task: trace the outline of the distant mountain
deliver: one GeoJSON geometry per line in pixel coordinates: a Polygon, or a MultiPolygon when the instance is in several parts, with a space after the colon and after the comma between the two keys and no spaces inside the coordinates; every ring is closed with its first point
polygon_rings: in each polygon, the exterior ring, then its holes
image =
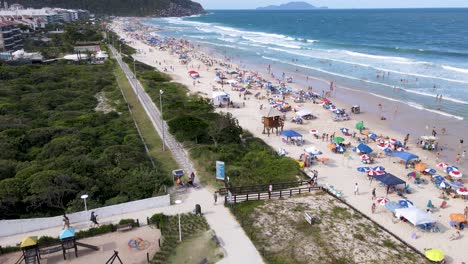
{"type": "Polygon", "coordinates": [[[12,2],[20,3],[27,7],[33,7],[37,8],[46,7],[57,7],[75,9],[85,9],[95,14],[102,15],[129,16],[160,16],[164,17],[171,16],[184,16],[195,15],[205,13],[205,11],[200,4],[189,0],[17,0],[12,2]]]}
{"type": "Polygon", "coordinates": [[[306,2],[289,2],[289,3],[278,5],[272,5],[264,7],[258,7],[257,10],[308,10],[320,8],[327,8],[325,7],[316,7],[306,2]]]}

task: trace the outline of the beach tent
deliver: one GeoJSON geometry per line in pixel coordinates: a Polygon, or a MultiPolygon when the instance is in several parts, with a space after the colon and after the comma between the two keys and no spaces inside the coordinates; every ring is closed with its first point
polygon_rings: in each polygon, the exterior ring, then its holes
{"type": "Polygon", "coordinates": [[[319,155],[323,153],[318,149],[316,147],[312,146],[313,147],[310,147],[306,149],[304,149],[305,152],[312,155],[319,155]]]}
{"type": "Polygon", "coordinates": [[[299,133],[293,130],[285,130],[281,132],[281,135],[286,136],[288,138],[298,137],[302,137],[303,136],[299,133]]]}
{"type": "Polygon", "coordinates": [[[401,185],[402,184],[406,184],[406,182],[397,177],[390,173],[386,173],[382,175],[377,175],[372,178],[374,178],[382,183],[387,186],[387,193],[388,195],[389,188],[393,186],[401,185]]]}
{"type": "Polygon", "coordinates": [[[309,115],[312,115],[312,112],[310,110],[306,109],[302,109],[302,110],[296,112],[296,115],[301,117],[309,115]]]}
{"type": "Polygon", "coordinates": [[[396,202],[389,202],[385,204],[386,209],[393,213],[394,213],[396,209],[401,208],[400,204],[396,202]]]}
{"type": "Polygon", "coordinates": [[[399,217],[403,217],[416,226],[425,224],[434,223],[435,221],[430,214],[416,207],[411,207],[407,208],[399,208],[395,209],[395,215],[399,217]]]}
{"type": "Polygon", "coordinates": [[[396,151],[392,153],[392,155],[398,157],[406,162],[405,165],[407,169],[408,162],[411,161],[409,160],[420,158],[416,155],[408,152],[398,151],[396,151]]]}
{"type": "Polygon", "coordinates": [[[227,105],[229,102],[230,95],[222,91],[214,91],[212,95],[213,104],[216,106],[223,105],[227,105]]]}
{"type": "Polygon", "coordinates": [[[367,145],[365,144],[360,143],[362,144],[359,144],[357,147],[357,151],[358,149],[360,153],[364,153],[368,154],[372,153],[373,150],[367,145]]]}

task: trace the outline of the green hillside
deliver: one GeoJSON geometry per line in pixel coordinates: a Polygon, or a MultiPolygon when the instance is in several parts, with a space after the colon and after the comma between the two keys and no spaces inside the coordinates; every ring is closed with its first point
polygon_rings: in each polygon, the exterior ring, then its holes
{"type": "Polygon", "coordinates": [[[85,9],[99,15],[132,16],[186,16],[204,13],[203,7],[198,3],[187,0],[17,0],[16,2],[28,7],[33,7],[38,8],[47,6],[50,7],[56,7],[76,9],[85,9]]]}

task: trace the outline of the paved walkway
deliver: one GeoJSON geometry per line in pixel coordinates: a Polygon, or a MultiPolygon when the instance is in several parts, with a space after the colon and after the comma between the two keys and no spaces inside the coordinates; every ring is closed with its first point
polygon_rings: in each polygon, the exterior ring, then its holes
{"type": "MultiPolygon", "coordinates": [[[[262,258],[242,228],[228,209],[222,205],[223,197],[219,197],[218,205],[214,205],[213,192],[205,188],[199,188],[197,189],[191,189],[186,196],[182,204],[165,207],[151,209],[99,219],[101,224],[110,223],[116,223],[123,218],[128,218],[139,219],[141,224],[146,224],[146,218],[156,213],[162,213],[170,215],[194,211],[195,204],[200,204],[202,211],[210,226],[215,232],[218,237],[225,252],[225,258],[218,263],[250,263],[254,264],[263,262],[262,258]]],[[[144,90],[140,83],[135,79],[133,74],[125,63],[123,63],[120,56],[112,46],[111,49],[117,61],[121,67],[158,133],[162,137],[163,130],[165,134],[165,141],[167,148],[172,152],[174,157],[180,166],[187,172],[194,171],[192,162],[188,158],[187,152],[183,148],[167,131],[167,126],[161,122],[159,111],[149,96],[144,90]]],[[[47,229],[0,238],[0,245],[14,245],[27,236],[57,236],[63,228],[60,225],[47,229]]],[[[78,230],[87,229],[90,224],[86,222],[80,223],[75,223],[70,218],[72,227],[74,227],[78,230]]]]}

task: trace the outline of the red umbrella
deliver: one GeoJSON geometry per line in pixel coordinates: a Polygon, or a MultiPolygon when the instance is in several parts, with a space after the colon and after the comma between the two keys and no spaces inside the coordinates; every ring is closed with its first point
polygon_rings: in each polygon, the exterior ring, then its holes
{"type": "Polygon", "coordinates": [[[375,170],[370,170],[368,173],[369,176],[373,176],[386,174],[386,173],[385,171],[375,170]]]}
{"type": "Polygon", "coordinates": [[[187,72],[190,74],[198,74],[198,72],[194,70],[191,70],[187,72]]]}
{"type": "Polygon", "coordinates": [[[464,188],[459,188],[457,191],[458,194],[463,195],[468,195],[468,188],[462,187],[464,188]]]}
{"type": "Polygon", "coordinates": [[[437,166],[443,168],[447,168],[448,166],[448,164],[446,163],[441,162],[437,164],[437,166]]]}
{"type": "Polygon", "coordinates": [[[366,154],[360,156],[362,160],[367,160],[371,158],[366,154]]]}
{"type": "Polygon", "coordinates": [[[379,205],[384,205],[390,201],[388,198],[384,197],[381,197],[376,199],[377,203],[381,204],[379,205]]]}

